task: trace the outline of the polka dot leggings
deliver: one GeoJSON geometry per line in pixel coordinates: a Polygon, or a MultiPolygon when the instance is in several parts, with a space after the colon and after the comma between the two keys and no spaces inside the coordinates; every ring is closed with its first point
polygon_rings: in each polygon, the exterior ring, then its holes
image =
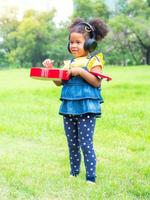
{"type": "Polygon", "coordinates": [[[83,115],[65,115],[64,118],[64,126],[68,144],[69,150],[70,166],[71,170],[70,174],[74,176],[78,175],[80,171],[81,155],[80,149],[82,150],[84,158],[84,162],[86,171],[86,180],[92,181],[95,182],[96,174],[96,157],[93,146],[93,136],[95,125],[96,118],[95,115],[91,114],[85,114],[83,115]]]}

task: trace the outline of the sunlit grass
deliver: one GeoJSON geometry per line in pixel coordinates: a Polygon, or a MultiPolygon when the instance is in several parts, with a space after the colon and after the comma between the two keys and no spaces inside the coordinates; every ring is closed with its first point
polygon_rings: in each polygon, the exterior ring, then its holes
{"type": "Polygon", "coordinates": [[[97,181],[96,185],[88,185],[85,181],[85,172],[83,162],[82,165],[81,175],[76,179],[70,179],[69,174],[68,151],[63,128],[62,117],[58,113],[60,102],[59,98],[61,88],[57,87],[51,82],[34,80],[29,77],[29,69],[4,70],[0,72],[0,200],[100,200],[150,200],[150,125],[149,121],[150,117],[150,78],[150,68],[145,66],[137,67],[106,67],[104,71],[114,79],[110,82],[103,81],[102,92],[105,102],[102,106],[103,113],[102,118],[97,120],[97,124],[95,134],[95,147],[97,158],[97,181]]]}

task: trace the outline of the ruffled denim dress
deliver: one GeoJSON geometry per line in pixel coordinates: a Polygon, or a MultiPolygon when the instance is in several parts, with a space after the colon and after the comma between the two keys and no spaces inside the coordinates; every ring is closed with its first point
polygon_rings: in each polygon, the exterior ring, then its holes
{"type": "MultiPolygon", "coordinates": [[[[60,100],[62,101],[59,112],[59,114],[64,115],[80,115],[88,113],[90,113],[94,114],[98,117],[102,116],[101,115],[101,103],[103,103],[103,99],[101,95],[101,88],[99,87],[94,87],[87,82],[82,78],[80,76],[76,76],[67,81],[63,81],[63,88],[62,88],[60,100]]],[[[84,67],[85,70],[87,70],[87,67],[84,67]]]]}

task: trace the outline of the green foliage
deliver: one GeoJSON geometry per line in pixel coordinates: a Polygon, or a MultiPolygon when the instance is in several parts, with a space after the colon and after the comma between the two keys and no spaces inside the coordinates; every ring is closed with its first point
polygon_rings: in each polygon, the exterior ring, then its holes
{"type": "Polygon", "coordinates": [[[117,3],[117,12],[121,14],[125,14],[127,10],[127,0],[118,0],[117,3]]]}
{"type": "Polygon", "coordinates": [[[108,35],[98,46],[97,50],[104,53],[106,62],[107,64],[132,65],[146,64],[150,65],[150,33],[149,29],[150,25],[150,11],[149,0],[133,0],[129,1],[123,0],[118,0],[114,10],[112,12],[106,5],[104,1],[100,0],[74,0],[73,2],[74,8],[72,16],[65,22],[61,22],[58,27],[54,22],[54,18],[56,10],[52,10],[48,12],[38,12],[34,10],[27,10],[25,13],[23,18],[19,21],[17,17],[17,8],[11,8],[4,13],[0,15],[0,67],[11,66],[22,67],[41,66],[44,59],[49,58],[54,59],[56,68],[62,66],[63,60],[70,59],[70,55],[67,51],[68,35],[67,25],[70,24],[70,20],[75,18],[80,17],[88,21],[91,18],[99,17],[106,21],[110,30],[108,35]]]}
{"type": "Polygon", "coordinates": [[[105,3],[103,2],[105,1],[99,0],[73,0],[74,6],[73,18],[78,18],[76,17],[82,18],[86,20],[90,20],[88,19],[98,17],[105,19],[108,19],[109,15],[109,12],[107,7],[105,3]]]}
{"type": "Polygon", "coordinates": [[[63,60],[68,59],[69,59],[70,55],[68,52],[67,47],[68,39],[69,35],[68,37],[69,32],[68,31],[65,27],[68,25],[66,24],[65,23],[62,27],[56,28],[55,27],[55,31],[53,33],[51,40],[52,48],[47,51],[48,57],[54,60],[55,61],[54,65],[58,67],[62,66],[63,64],[63,60]]]}
{"type": "Polygon", "coordinates": [[[124,8],[124,13],[118,14],[110,20],[109,19],[109,24],[111,28],[112,34],[111,38],[113,42],[110,42],[112,46],[112,48],[117,49],[118,49],[121,54],[124,58],[120,59],[123,61],[124,65],[128,64],[128,60],[130,64],[136,64],[143,63],[150,64],[150,37],[149,32],[150,22],[148,12],[150,15],[150,10],[148,6],[147,5],[146,1],[142,0],[143,1],[134,0],[127,4],[127,7],[124,8]]]}
{"type": "Polygon", "coordinates": [[[136,38],[130,28],[132,25],[132,23],[130,19],[126,15],[122,14],[123,15],[118,15],[110,20],[109,23],[110,28],[111,26],[111,31],[109,35],[108,34],[109,43],[111,44],[110,48],[112,51],[113,52],[110,51],[111,56],[111,60],[110,60],[112,64],[116,64],[114,62],[118,63],[125,66],[128,65],[137,64],[141,62],[140,60],[142,55],[141,49],[138,47],[140,46],[135,43],[136,38]]]}
{"type": "Polygon", "coordinates": [[[46,13],[44,17],[43,13],[31,12],[31,11],[26,13],[22,21],[18,27],[17,34],[17,44],[18,44],[17,48],[12,51],[10,55],[11,59],[13,54],[14,56],[14,60],[18,59],[20,63],[20,66],[25,66],[29,67],[32,66],[30,65],[35,66],[42,62],[43,58],[47,56],[46,51],[48,50],[50,42],[51,34],[54,29],[54,23],[52,22],[53,16],[53,12],[46,13]],[[30,64],[29,66],[27,65],[30,64]]]}
{"type": "Polygon", "coordinates": [[[29,78],[29,69],[5,70],[0,71],[0,156],[0,199],[3,200],[99,200],[150,200],[150,187],[149,183],[150,175],[150,161],[149,157],[150,147],[150,125],[149,121],[150,115],[150,109],[149,98],[150,94],[149,87],[150,68],[147,66],[133,67],[118,67],[105,67],[104,72],[110,75],[114,79],[110,82],[102,81],[102,93],[105,101],[102,107],[102,118],[97,120],[94,138],[94,143],[97,159],[97,181],[96,185],[90,185],[85,182],[85,170],[82,158],[81,173],[76,179],[69,178],[69,165],[67,144],[63,128],[62,116],[57,115],[60,103],[60,88],[55,86],[52,81],[40,81],[29,78]]]}
{"type": "Polygon", "coordinates": [[[8,54],[17,46],[16,41],[16,37],[15,33],[19,24],[19,23],[16,16],[17,14],[17,9],[15,8],[10,8],[6,10],[7,15],[1,15],[0,18],[0,39],[1,37],[0,46],[0,58],[1,62],[0,63],[0,67],[6,66],[8,67],[9,60],[8,62],[7,58],[8,60],[8,54]]]}

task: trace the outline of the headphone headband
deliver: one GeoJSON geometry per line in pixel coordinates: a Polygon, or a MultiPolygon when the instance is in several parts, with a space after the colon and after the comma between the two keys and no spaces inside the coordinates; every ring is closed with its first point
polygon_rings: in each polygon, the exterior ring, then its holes
{"type": "Polygon", "coordinates": [[[85,31],[89,33],[91,32],[92,34],[92,38],[96,39],[95,38],[95,34],[93,26],[86,22],[81,22],[77,25],[85,25],[85,31]]]}

